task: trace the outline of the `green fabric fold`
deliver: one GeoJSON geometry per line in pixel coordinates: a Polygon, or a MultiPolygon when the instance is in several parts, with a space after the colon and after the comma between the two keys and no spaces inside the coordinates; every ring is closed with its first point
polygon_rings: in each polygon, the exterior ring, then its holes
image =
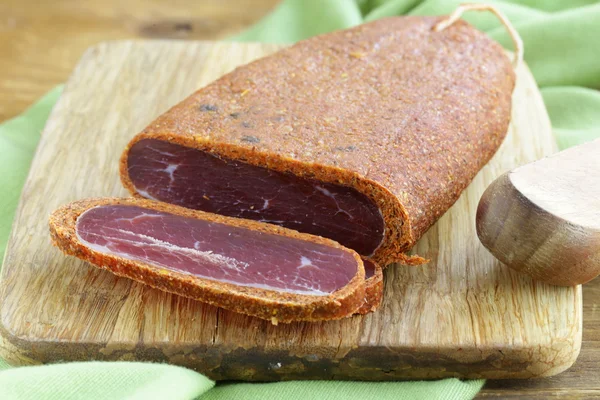
{"type": "Polygon", "coordinates": [[[186,400],[193,399],[215,386],[213,381],[189,369],[163,364],[120,362],[79,362],[42,366],[25,367],[6,370],[0,373],[0,400],[23,399],[68,400],[89,399],[119,399],[140,400],[157,399],[186,400]]]}
{"type": "MultiPolygon", "coordinates": [[[[61,364],[31,367],[11,368],[0,359],[0,394],[0,399],[193,399],[251,399],[286,398],[290,400],[310,398],[319,399],[471,399],[481,389],[484,380],[464,381],[453,379],[428,382],[393,382],[383,383],[323,381],[266,383],[260,384],[235,383],[219,384],[213,388],[214,382],[193,371],[178,367],[160,364],[117,362],[94,362],[61,364]]],[[[600,2],[586,0],[494,0],[486,3],[494,4],[507,15],[522,36],[525,46],[525,59],[540,86],[558,144],[561,149],[600,137],[600,93],[594,89],[600,88],[600,63],[596,61],[600,35],[600,2]]],[[[463,0],[285,0],[270,14],[246,31],[232,39],[242,41],[258,41],[276,43],[290,43],[318,34],[354,26],[363,22],[394,15],[438,15],[450,13],[463,0]]],[[[3,253],[16,207],[39,137],[48,116],[61,91],[60,87],[53,90],[20,116],[0,125],[0,257],[3,253]]],[[[465,15],[466,19],[511,50],[511,41],[494,16],[484,13],[470,12],[465,15]]]]}
{"type": "Polygon", "coordinates": [[[34,105],[17,117],[5,122],[0,125],[0,188],[1,192],[0,199],[0,260],[3,260],[6,245],[23,185],[41,133],[52,108],[63,90],[61,85],[48,93],[34,105]]]}

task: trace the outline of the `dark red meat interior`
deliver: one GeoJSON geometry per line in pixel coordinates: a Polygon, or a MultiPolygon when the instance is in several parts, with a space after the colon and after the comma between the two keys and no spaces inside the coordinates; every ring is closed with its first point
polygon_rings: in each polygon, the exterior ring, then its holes
{"type": "Polygon", "coordinates": [[[369,260],[365,259],[363,259],[363,261],[365,272],[365,279],[368,279],[374,276],[375,274],[375,264],[369,260]]]}
{"type": "Polygon", "coordinates": [[[350,187],[301,178],[292,174],[282,173],[236,161],[222,159],[203,151],[153,139],[144,139],[133,145],[128,156],[128,172],[136,191],[144,197],[204,211],[276,224],[299,231],[333,239],[365,256],[371,255],[381,243],[384,233],[384,222],[378,207],[365,195],[350,187]]]}
{"type": "Polygon", "coordinates": [[[358,264],[350,251],[297,239],[199,219],[185,217],[128,205],[107,205],[93,208],[83,213],[77,220],[76,230],[79,240],[84,244],[101,253],[139,261],[163,268],[212,280],[284,292],[319,296],[330,294],[347,285],[357,272],[358,264]]]}

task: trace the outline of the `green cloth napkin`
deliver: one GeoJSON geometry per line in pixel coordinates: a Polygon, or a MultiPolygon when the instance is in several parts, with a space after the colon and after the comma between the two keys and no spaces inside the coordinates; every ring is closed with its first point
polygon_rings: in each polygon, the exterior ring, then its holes
{"type": "MultiPolygon", "coordinates": [[[[428,382],[396,382],[382,383],[323,381],[264,383],[260,384],[234,383],[220,384],[213,388],[214,383],[198,373],[180,367],[158,364],[119,362],[100,362],[72,363],[30,367],[11,368],[0,359],[0,399],[194,399],[257,399],[286,398],[290,400],[310,398],[319,399],[468,399],[474,397],[485,381],[463,381],[452,379],[428,382]]],[[[487,2],[495,5],[509,17],[523,38],[525,45],[525,59],[540,86],[558,143],[561,149],[600,137],[600,93],[593,89],[600,88],[600,63],[596,60],[600,45],[600,5],[597,1],[579,0],[497,0],[487,2]]],[[[234,39],[241,41],[255,41],[289,43],[317,34],[345,28],[382,17],[394,15],[431,15],[448,14],[462,1],[446,0],[286,0],[260,22],[234,39]]],[[[62,89],[57,87],[19,117],[0,125],[0,258],[3,253],[21,189],[39,137],[51,109],[62,89]]],[[[504,30],[492,15],[471,12],[464,15],[466,19],[510,49],[511,43],[504,30]]]]}

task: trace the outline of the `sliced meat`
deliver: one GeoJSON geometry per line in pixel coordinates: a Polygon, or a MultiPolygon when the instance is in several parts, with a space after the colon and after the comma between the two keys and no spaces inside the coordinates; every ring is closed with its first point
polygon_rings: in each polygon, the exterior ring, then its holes
{"type": "Polygon", "coordinates": [[[195,93],[159,117],[129,143],[121,160],[121,178],[126,188],[135,195],[201,210],[261,221],[331,238],[384,266],[395,261],[411,264],[424,263],[425,259],[404,255],[452,204],[499,147],[508,129],[515,76],[511,63],[500,45],[462,20],[439,32],[432,29],[443,17],[410,16],[381,19],[360,26],[307,39],[274,54],[238,68],[195,93]]]}
{"type": "Polygon", "coordinates": [[[219,216],[152,201],[136,199],[93,199],[75,202],[61,208],[53,213],[50,219],[50,229],[54,242],[61,250],[121,276],[127,277],[157,288],[212,304],[220,307],[270,320],[275,323],[305,320],[311,321],[341,318],[355,311],[364,302],[365,274],[363,263],[357,253],[330,240],[263,223],[219,216]]]}
{"type": "Polygon", "coordinates": [[[383,272],[381,267],[372,261],[363,258],[363,262],[365,271],[365,297],[364,302],[360,308],[354,313],[359,314],[366,314],[375,311],[380,305],[383,298],[383,293],[384,289],[383,284],[383,272]]]}

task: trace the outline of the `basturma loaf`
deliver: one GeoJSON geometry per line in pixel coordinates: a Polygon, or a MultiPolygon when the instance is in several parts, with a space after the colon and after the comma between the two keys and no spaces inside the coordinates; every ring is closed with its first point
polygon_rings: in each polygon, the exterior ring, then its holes
{"type": "Polygon", "coordinates": [[[383,266],[394,261],[418,265],[426,260],[405,254],[434,222],[457,200],[460,194],[500,146],[510,121],[511,99],[515,78],[510,61],[498,44],[462,20],[438,32],[432,29],[441,17],[395,17],[308,39],[237,69],[201,89],[156,119],[129,143],[121,159],[121,175],[124,185],[135,195],[212,213],[270,223],[334,240],[383,266]]]}

